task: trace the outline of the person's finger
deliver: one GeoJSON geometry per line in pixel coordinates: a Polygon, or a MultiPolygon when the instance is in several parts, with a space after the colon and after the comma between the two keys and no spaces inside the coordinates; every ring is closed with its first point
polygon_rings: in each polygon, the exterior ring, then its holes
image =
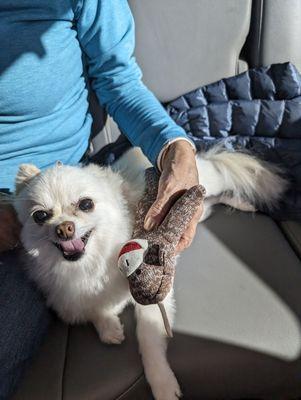
{"type": "Polygon", "coordinates": [[[147,230],[151,230],[160,224],[163,220],[173,204],[181,194],[181,192],[175,192],[175,190],[166,186],[159,188],[157,197],[155,201],[150,208],[145,218],[144,228],[147,230]]]}
{"type": "Polygon", "coordinates": [[[185,249],[189,247],[192,242],[196,232],[196,228],[197,224],[195,221],[192,221],[189,225],[186,230],[181,237],[178,244],[176,248],[176,252],[177,254],[181,252],[185,249]]]}
{"type": "Polygon", "coordinates": [[[197,225],[199,221],[203,211],[203,206],[199,207],[197,211],[193,217],[190,223],[180,239],[178,244],[176,248],[176,254],[178,254],[190,246],[194,238],[196,231],[197,225]]]}
{"type": "Polygon", "coordinates": [[[144,228],[147,230],[152,230],[156,226],[157,226],[161,223],[171,207],[177,199],[183,192],[178,190],[178,184],[173,175],[169,170],[167,173],[163,172],[160,178],[158,188],[157,198],[149,209],[145,218],[144,228]]]}

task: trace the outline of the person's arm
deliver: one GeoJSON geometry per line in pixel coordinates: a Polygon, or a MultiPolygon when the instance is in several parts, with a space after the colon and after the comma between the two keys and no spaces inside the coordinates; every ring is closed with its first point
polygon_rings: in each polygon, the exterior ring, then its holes
{"type": "MultiPolygon", "coordinates": [[[[139,146],[150,161],[162,171],[157,200],[149,211],[145,224],[145,229],[150,229],[162,221],[169,207],[181,192],[198,183],[198,175],[196,166],[194,146],[187,137],[185,131],[172,120],[155,97],[142,82],[142,75],[133,55],[135,42],[134,21],[127,0],[85,0],[78,11],[77,20],[78,39],[85,54],[89,77],[92,81],[92,86],[101,104],[113,118],[134,146],[139,146]]],[[[198,216],[194,219],[179,245],[179,251],[189,245],[194,235],[198,216]]]]}
{"type": "Polygon", "coordinates": [[[166,144],[176,139],[188,140],[185,131],[181,128],[170,118],[154,95],[146,88],[141,79],[142,75],[133,55],[135,42],[134,33],[134,21],[127,0],[85,0],[82,4],[82,8],[78,11],[77,22],[78,39],[85,54],[88,68],[88,74],[92,81],[92,87],[96,94],[101,105],[103,105],[129,139],[133,145],[139,146],[152,163],[153,165],[157,165],[159,153],[166,144]]]}

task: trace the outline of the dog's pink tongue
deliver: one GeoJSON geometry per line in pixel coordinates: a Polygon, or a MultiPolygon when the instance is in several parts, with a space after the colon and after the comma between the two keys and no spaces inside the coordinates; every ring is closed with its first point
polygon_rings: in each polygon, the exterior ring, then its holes
{"type": "Polygon", "coordinates": [[[61,241],[60,244],[64,252],[69,253],[76,253],[81,252],[83,251],[85,246],[83,242],[80,238],[76,239],[75,239],[67,241],[61,241]]]}

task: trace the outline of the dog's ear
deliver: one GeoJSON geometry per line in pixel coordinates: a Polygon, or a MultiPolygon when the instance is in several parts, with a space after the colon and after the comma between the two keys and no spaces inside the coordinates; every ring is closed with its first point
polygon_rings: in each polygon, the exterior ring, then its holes
{"type": "Polygon", "coordinates": [[[35,165],[31,164],[21,164],[17,173],[15,182],[16,186],[16,193],[18,194],[31,179],[36,176],[41,172],[35,165]]]}

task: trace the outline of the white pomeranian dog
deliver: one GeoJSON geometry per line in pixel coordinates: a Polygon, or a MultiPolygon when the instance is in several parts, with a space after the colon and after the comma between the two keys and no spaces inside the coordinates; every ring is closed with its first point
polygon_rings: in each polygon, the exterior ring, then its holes
{"type": "MultiPolygon", "coordinates": [[[[144,169],[151,166],[138,148],[130,149],[112,168],[102,168],[93,164],[82,167],[67,166],[59,164],[42,172],[32,164],[21,165],[16,180],[16,192],[14,205],[19,219],[23,226],[21,239],[29,259],[27,270],[30,276],[44,293],[49,306],[53,308],[64,321],[71,323],[93,322],[102,342],[110,344],[120,344],[124,339],[123,327],[118,316],[127,304],[134,302],[130,294],[127,279],[122,275],[117,267],[118,256],[122,245],[131,238],[135,208],[144,191],[144,169]]],[[[202,221],[209,216],[213,204],[222,203],[247,211],[254,211],[257,203],[264,203],[271,206],[277,202],[287,186],[285,180],[279,175],[277,170],[247,154],[229,152],[219,149],[196,155],[199,170],[200,182],[206,189],[206,196],[202,221]]],[[[135,310],[137,321],[137,335],[146,377],[156,400],[176,400],[181,394],[177,380],[169,365],[166,356],[166,338],[163,321],[158,307],[154,305],[144,306],[135,303],[135,310]]],[[[164,303],[170,324],[173,320],[174,310],[173,293],[169,293],[164,303]]]]}

